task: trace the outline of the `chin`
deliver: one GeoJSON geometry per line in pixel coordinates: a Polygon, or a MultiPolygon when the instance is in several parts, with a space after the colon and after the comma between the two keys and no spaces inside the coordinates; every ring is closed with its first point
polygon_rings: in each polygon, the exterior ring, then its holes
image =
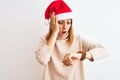
{"type": "Polygon", "coordinates": [[[67,36],[58,36],[61,38],[65,38],[67,36]]]}

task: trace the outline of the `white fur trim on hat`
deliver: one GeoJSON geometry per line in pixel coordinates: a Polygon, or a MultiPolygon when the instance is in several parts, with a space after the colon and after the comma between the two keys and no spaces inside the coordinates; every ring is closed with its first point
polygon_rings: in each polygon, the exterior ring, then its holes
{"type": "Polygon", "coordinates": [[[72,19],[73,17],[72,12],[66,12],[68,13],[64,13],[56,15],[57,19],[59,20],[72,19]]]}

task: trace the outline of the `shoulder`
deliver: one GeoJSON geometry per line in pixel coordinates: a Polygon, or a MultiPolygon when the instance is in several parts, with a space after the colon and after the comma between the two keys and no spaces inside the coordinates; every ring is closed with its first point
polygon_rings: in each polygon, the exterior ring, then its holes
{"type": "Polygon", "coordinates": [[[84,42],[89,42],[86,38],[79,34],[75,34],[74,39],[74,41],[78,41],[83,43],[84,42]]]}
{"type": "Polygon", "coordinates": [[[81,35],[79,34],[75,34],[74,39],[78,40],[82,39],[81,35]]]}

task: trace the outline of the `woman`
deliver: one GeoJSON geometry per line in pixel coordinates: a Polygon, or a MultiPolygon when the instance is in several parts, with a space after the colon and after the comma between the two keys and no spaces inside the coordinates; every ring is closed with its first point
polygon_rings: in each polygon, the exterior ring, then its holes
{"type": "Polygon", "coordinates": [[[105,56],[106,56],[106,51],[102,45],[94,43],[91,43],[84,39],[79,35],[74,35],[73,30],[72,22],[72,18],[71,13],[72,11],[67,5],[64,1],[60,0],[56,0],[51,3],[46,10],[45,14],[45,18],[49,20],[50,18],[50,25],[48,34],[40,38],[40,45],[38,50],[36,50],[36,57],[39,63],[43,64],[44,66],[43,80],[84,80],[84,77],[83,62],[86,59],[93,61],[101,58],[105,56]]]}

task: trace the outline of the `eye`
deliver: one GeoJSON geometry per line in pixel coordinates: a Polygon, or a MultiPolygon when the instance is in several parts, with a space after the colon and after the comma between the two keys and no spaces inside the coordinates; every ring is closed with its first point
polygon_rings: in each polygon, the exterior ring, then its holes
{"type": "Polygon", "coordinates": [[[71,21],[68,21],[67,24],[71,24],[71,21]]]}
{"type": "Polygon", "coordinates": [[[58,24],[63,24],[63,22],[62,21],[58,21],[58,24]]]}

